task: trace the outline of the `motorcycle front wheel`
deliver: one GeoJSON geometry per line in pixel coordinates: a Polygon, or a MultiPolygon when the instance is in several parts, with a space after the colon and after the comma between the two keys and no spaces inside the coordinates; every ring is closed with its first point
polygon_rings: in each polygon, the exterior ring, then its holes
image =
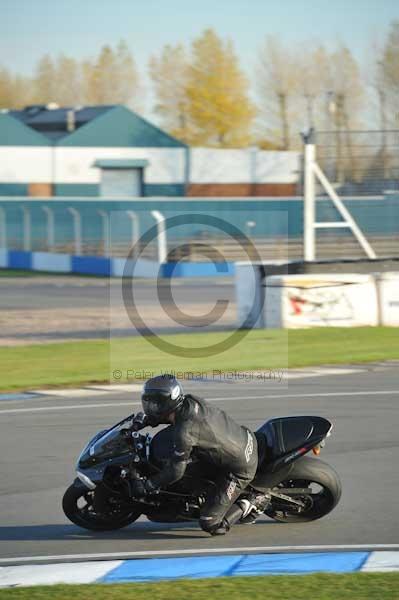
{"type": "Polygon", "coordinates": [[[62,501],[62,506],[64,513],[69,520],[78,526],[89,530],[98,531],[110,531],[123,528],[137,520],[142,513],[134,506],[130,507],[122,506],[110,498],[102,508],[101,512],[95,511],[95,491],[90,490],[77,479],[73,484],[67,488],[62,501]]]}
{"type": "Polygon", "coordinates": [[[279,522],[308,522],[321,518],[333,510],[340,500],[341,494],[341,484],[338,475],[332,467],[319,459],[315,459],[308,457],[303,457],[294,464],[288,479],[281,481],[272,491],[288,496],[300,502],[301,506],[280,498],[272,497],[272,501],[265,511],[266,515],[279,522]],[[303,490],[301,494],[298,490],[303,490]]]}

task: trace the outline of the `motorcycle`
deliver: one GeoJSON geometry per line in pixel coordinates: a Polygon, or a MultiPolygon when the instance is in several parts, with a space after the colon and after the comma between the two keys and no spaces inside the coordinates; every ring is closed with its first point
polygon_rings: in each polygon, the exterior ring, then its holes
{"type": "MultiPolygon", "coordinates": [[[[170,427],[163,428],[153,436],[134,431],[134,414],[127,417],[108,430],[98,432],[84,448],[77,462],[77,477],[64,494],[62,504],[65,515],[71,522],[85,529],[99,531],[110,531],[128,526],[144,514],[150,521],[173,523],[199,520],[201,508],[209,495],[213,493],[218,474],[215,468],[192,457],[181,480],[144,498],[136,498],[132,495],[131,482],[138,478],[145,479],[159,471],[172,452],[173,441],[170,427]]],[[[280,522],[306,522],[318,519],[332,511],[339,501],[341,494],[341,485],[338,475],[332,467],[318,458],[306,456],[311,450],[317,457],[331,433],[332,425],[328,420],[317,416],[295,416],[268,420],[255,433],[258,444],[258,468],[255,478],[238,499],[244,499],[255,492],[264,494],[268,502],[264,512],[269,517],[280,522]]]]}

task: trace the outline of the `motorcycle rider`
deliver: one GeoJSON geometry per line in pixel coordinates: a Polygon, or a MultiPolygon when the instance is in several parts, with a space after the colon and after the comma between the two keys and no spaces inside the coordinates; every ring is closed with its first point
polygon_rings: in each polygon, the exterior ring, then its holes
{"type": "Polygon", "coordinates": [[[165,374],[151,378],[144,385],[142,396],[143,413],[139,413],[134,420],[133,429],[138,430],[149,425],[169,424],[173,434],[173,450],[163,470],[145,481],[137,479],[132,482],[132,495],[139,498],[147,494],[156,493],[160,487],[170,485],[183,477],[189,460],[192,455],[216,467],[221,474],[217,484],[216,492],[208,498],[201,510],[199,523],[202,529],[212,535],[224,535],[236,521],[253,522],[266,506],[265,495],[253,493],[249,498],[235,503],[238,497],[255,476],[258,462],[257,441],[255,435],[248,428],[239,425],[223,411],[208,404],[205,400],[190,394],[184,394],[182,386],[174,376],[165,374]]]}

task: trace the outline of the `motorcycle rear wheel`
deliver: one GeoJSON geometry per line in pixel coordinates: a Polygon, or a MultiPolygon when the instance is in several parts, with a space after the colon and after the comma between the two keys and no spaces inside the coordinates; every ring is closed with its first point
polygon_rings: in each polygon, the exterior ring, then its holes
{"type": "Polygon", "coordinates": [[[113,508],[111,505],[108,513],[96,513],[93,506],[93,496],[94,492],[85,487],[78,479],[73,484],[68,487],[63,497],[62,504],[64,513],[69,520],[78,526],[89,530],[98,531],[110,531],[123,528],[137,520],[142,513],[134,507],[125,508],[121,509],[117,504],[113,508]]]}
{"type": "Polygon", "coordinates": [[[274,499],[265,511],[266,515],[277,521],[291,523],[309,522],[321,518],[333,510],[340,500],[342,490],[339,476],[331,466],[321,460],[308,457],[303,457],[295,463],[288,479],[281,482],[272,490],[278,492],[281,487],[285,489],[284,494],[289,496],[288,488],[310,488],[311,493],[300,495],[293,494],[292,497],[303,502],[304,507],[299,510],[294,504],[274,499]]]}

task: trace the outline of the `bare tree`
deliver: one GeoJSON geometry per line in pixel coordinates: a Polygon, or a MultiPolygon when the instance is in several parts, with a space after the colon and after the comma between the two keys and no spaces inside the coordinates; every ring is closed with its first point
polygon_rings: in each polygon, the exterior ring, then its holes
{"type": "Polygon", "coordinates": [[[337,125],[344,125],[349,129],[359,125],[360,117],[364,96],[364,85],[361,76],[359,66],[349,49],[345,46],[340,46],[331,56],[332,90],[337,98],[337,125]]]}
{"type": "Polygon", "coordinates": [[[35,103],[45,104],[56,101],[55,100],[57,92],[56,69],[53,59],[50,55],[46,54],[38,62],[33,80],[33,98],[35,103]]]}
{"type": "Polygon", "coordinates": [[[260,53],[257,71],[257,84],[260,109],[263,120],[266,121],[268,129],[273,131],[271,136],[273,139],[273,132],[279,136],[282,150],[288,150],[291,146],[291,137],[290,124],[295,116],[294,99],[298,91],[298,82],[297,61],[293,52],[282,45],[276,37],[268,36],[260,53]]]}
{"type": "Polygon", "coordinates": [[[8,70],[0,66],[0,108],[10,108],[14,107],[14,100],[12,88],[12,76],[8,70]]]}
{"type": "Polygon", "coordinates": [[[297,55],[298,77],[298,89],[299,99],[305,105],[303,110],[306,115],[306,124],[308,128],[314,127],[318,129],[324,128],[328,128],[330,91],[332,86],[331,81],[331,77],[330,58],[324,46],[320,45],[313,47],[308,45],[304,51],[303,46],[298,49],[297,55]]]}
{"type": "Polygon", "coordinates": [[[399,20],[392,23],[388,36],[380,53],[377,57],[377,79],[380,104],[380,111],[381,119],[384,118],[385,125],[393,128],[397,128],[399,115],[399,20]]]}
{"type": "Polygon", "coordinates": [[[74,59],[63,54],[61,54],[58,58],[55,64],[55,69],[56,87],[54,100],[60,105],[65,106],[74,106],[81,105],[84,99],[82,85],[82,80],[81,65],[74,59]]]}

